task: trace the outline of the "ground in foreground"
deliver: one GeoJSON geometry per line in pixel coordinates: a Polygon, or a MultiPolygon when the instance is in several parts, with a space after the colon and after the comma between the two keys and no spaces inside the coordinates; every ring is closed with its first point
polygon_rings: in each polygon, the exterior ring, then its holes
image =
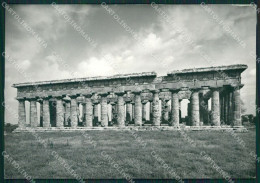
{"type": "MultiPolygon", "coordinates": [[[[8,133],[5,137],[5,147],[6,153],[12,157],[26,173],[34,178],[75,178],[72,169],[79,177],[86,178],[123,178],[127,175],[132,178],[174,178],[173,172],[182,178],[223,178],[221,174],[214,168],[210,162],[201,155],[202,151],[211,157],[215,164],[232,177],[239,178],[250,178],[255,177],[255,158],[249,154],[255,151],[255,130],[254,128],[245,133],[235,133],[235,135],[228,132],[212,131],[186,131],[182,133],[178,131],[109,131],[61,132],[40,132],[33,134],[28,132],[18,133],[8,133]],[[43,139],[47,146],[45,147],[38,139],[43,139]],[[57,159],[56,152],[61,159],[57,159]],[[241,145],[241,139],[244,144],[246,146],[241,145]],[[71,167],[64,166],[66,163],[71,167]]],[[[10,161],[5,158],[5,178],[24,178],[10,161]]]]}

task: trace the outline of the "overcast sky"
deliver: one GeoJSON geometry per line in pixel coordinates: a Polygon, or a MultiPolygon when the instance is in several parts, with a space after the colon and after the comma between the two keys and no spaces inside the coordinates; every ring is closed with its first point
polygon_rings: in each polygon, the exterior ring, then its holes
{"type": "Polygon", "coordinates": [[[43,47],[30,32],[25,29],[15,18],[12,14],[6,12],[6,53],[12,57],[29,76],[25,78],[10,62],[6,61],[5,96],[6,104],[11,109],[6,114],[6,122],[17,123],[17,119],[13,117],[12,113],[17,112],[18,102],[14,99],[16,95],[16,89],[11,87],[12,83],[70,78],[74,77],[99,76],[113,75],[120,73],[145,72],[154,71],[160,75],[164,75],[171,70],[234,64],[247,64],[248,68],[242,75],[242,81],[245,85],[241,92],[242,99],[247,107],[247,113],[254,113],[255,87],[255,80],[256,74],[254,58],[250,54],[255,54],[256,26],[256,14],[254,9],[249,6],[217,5],[209,6],[215,12],[245,44],[245,49],[217,22],[199,5],[166,5],[160,6],[175,24],[185,30],[194,42],[196,46],[185,44],[180,33],[168,23],[149,5],[109,5],[123,21],[138,34],[144,44],[142,46],[103,8],[99,5],[60,5],[59,7],[74,21],[96,42],[97,46],[93,47],[82,35],[73,28],[57,10],[50,5],[11,5],[15,12],[48,44],[47,48],[43,47]],[[216,63],[211,65],[199,54],[200,50],[206,52],[216,63]],[[52,53],[54,50],[69,67],[65,67],[52,53]],[[158,61],[152,57],[151,53],[161,59],[158,61]],[[109,56],[109,61],[103,58],[103,55],[109,56]],[[167,64],[167,68],[159,61],[162,61],[167,64]],[[73,71],[77,75],[70,75],[73,71]]]}

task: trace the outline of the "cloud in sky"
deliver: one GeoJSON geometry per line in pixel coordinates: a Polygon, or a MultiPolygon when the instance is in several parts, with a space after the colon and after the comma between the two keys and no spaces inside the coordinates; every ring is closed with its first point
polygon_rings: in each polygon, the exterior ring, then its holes
{"type": "MultiPolygon", "coordinates": [[[[149,5],[113,5],[109,6],[138,34],[144,44],[140,45],[121,25],[110,16],[106,10],[99,5],[60,5],[59,7],[85,31],[97,44],[96,49],[74,29],[51,5],[11,5],[17,14],[32,27],[39,36],[49,44],[45,49],[10,13],[6,12],[6,52],[14,58],[31,76],[35,81],[69,78],[75,77],[102,76],[134,72],[155,71],[161,76],[172,70],[199,67],[212,66],[200,56],[199,51],[204,51],[217,63],[213,65],[247,64],[249,68],[242,74],[242,81],[245,85],[241,92],[242,98],[247,106],[247,113],[254,113],[254,107],[250,105],[255,98],[255,60],[249,53],[255,54],[256,26],[256,14],[254,9],[249,6],[213,5],[209,6],[246,44],[246,48],[242,47],[199,5],[161,5],[160,7],[170,18],[175,24],[184,29],[194,42],[196,46],[194,47],[184,42],[180,33],[168,23],[149,5]],[[61,56],[63,62],[58,61],[53,52],[61,56]],[[152,58],[151,53],[160,59],[159,60],[152,58]],[[77,73],[76,76],[70,73],[77,73]]],[[[7,60],[6,65],[6,90],[5,95],[7,103],[13,108],[17,110],[16,90],[10,86],[14,83],[25,82],[27,81],[7,60]]],[[[16,123],[18,121],[6,113],[6,122],[16,123]]]]}

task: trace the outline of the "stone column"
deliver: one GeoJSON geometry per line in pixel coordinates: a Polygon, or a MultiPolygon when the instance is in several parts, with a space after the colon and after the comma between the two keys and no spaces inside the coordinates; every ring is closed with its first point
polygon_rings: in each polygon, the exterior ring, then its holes
{"type": "Polygon", "coordinates": [[[146,118],[146,107],[147,101],[145,100],[143,101],[142,102],[142,121],[144,121],[144,123],[145,123],[147,119],[146,118]]]}
{"type": "Polygon", "coordinates": [[[229,93],[229,98],[228,113],[228,118],[229,124],[231,124],[232,126],[233,120],[233,100],[232,102],[233,98],[233,93],[231,90],[229,93]]]}
{"type": "Polygon", "coordinates": [[[141,92],[139,91],[135,91],[133,92],[135,95],[135,99],[134,97],[135,103],[135,109],[134,111],[135,115],[134,117],[135,121],[135,125],[138,126],[142,126],[142,107],[141,98],[141,94],[140,96],[141,92]]]}
{"type": "Polygon", "coordinates": [[[164,109],[163,116],[164,121],[168,123],[169,121],[169,108],[170,108],[169,104],[169,100],[165,100],[165,105],[164,109]]]}
{"type": "Polygon", "coordinates": [[[108,125],[108,112],[107,97],[108,93],[104,93],[100,94],[101,96],[101,126],[103,127],[107,127],[108,125]]]}
{"type": "Polygon", "coordinates": [[[117,101],[118,108],[117,123],[119,127],[121,127],[125,126],[124,115],[124,97],[123,99],[124,92],[118,92],[116,93],[118,97],[118,103],[117,101]]]}
{"type": "Polygon", "coordinates": [[[93,109],[94,111],[93,110],[94,115],[93,122],[95,127],[97,125],[99,121],[98,118],[98,101],[96,100],[95,99],[93,103],[94,107],[93,109]]]}
{"type": "Polygon", "coordinates": [[[72,95],[74,96],[71,96],[71,126],[72,128],[76,128],[78,125],[78,117],[77,110],[78,106],[76,98],[78,97],[76,95],[72,95]]]}
{"type": "Polygon", "coordinates": [[[43,98],[43,127],[50,127],[50,111],[49,102],[49,98],[47,97],[45,98],[43,98]]]}
{"type": "Polygon", "coordinates": [[[240,86],[233,87],[233,107],[234,105],[233,110],[234,108],[233,113],[233,126],[242,126],[241,117],[241,105],[240,92],[240,88],[244,85],[238,85],[240,86]]]}
{"type": "Polygon", "coordinates": [[[195,89],[195,91],[194,89],[191,95],[191,125],[194,126],[198,126],[200,125],[200,121],[199,106],[199,94],[198,90],[195,89]]]}
{"type": "Polygon", "coordinates": [[[128,122],[128,123],[132,122],[132,105],[130,101],[126,103],[126,119],[128,122]]]}
{"type": "Polygon", "coordinates": [[[149,108],[149,119],[150,123],[152,123],[153,117],[153,105],[152,100],[149,100],[150,105],[149,108]]]}
{"type": "Polygon", "coordinates": [[[30,123],[31,127],[35,127],[39,126],[37,125],[38,121],[37,116],[37,112],[36,99],[30,99],[30,123]]]}
{"type": "Polygon", "coordinates": [[[43,100],[41,98],[37,100],[39,102],[40,106],[40,125],[38,126],[43,127],[43,100]]]}
{"type": "Polygon", "coordinates": [[[86,124],[86,108],[85,97],[84,100],[82,103],[82,123],[84,127],[86,124]]]}
{"type": "Polygon", "coordinates": [[[225,96],[224,103],[224,120],[226,124],[230,125],[230,123],[228,119],[228,113],[229,109],[228,111],[229,105],[229,95],[228,91],[225,91],[225,95],[223,96],[225,96]]]}
{"type": "Polygon", "coordinates": [[[224,108],[225,110],[224,105],[224,97],[223,92],[221,92],[220,97],[220,124],[224,124],[224,120],[225,122],[224,117],[224,108]]]}
{"type": "Polygon", "coordinates": [[[209,114],[208,109],[208,99],[205,99],[204,97],[203,102],[203,122],[204,124],[208,124],[209,122],[209,117],[208,112],[209,114]]]}
{"type": "Polygon", "coordinates": [[[213,126],[220,126],[220,105],[219,92],[219,88],[213,88],[212,91],[212,100],[211,104],[212,102],[211,113],[211,119],[213,126]]]}
{"type": "Polygon", "coordinates": [[[204,114],[205,108],[204,110],[205,105],[204,104],[203,93],[199,93],[199,108],[200,122],[200,126],[203,126],[204,122],[204,114]]]}
{"type": "Polygon", "coordinates": [[[170,125],[173,126],[177,126],[178,128],[179,124],[179,99],[178,94],[179,90],[170,90],[171,92],[171,118],[170,125]]]}
{"type": "Polygon", "coordinates": [[[160,111],[161,119],[161,123],[165,123],[164,117],[166,104],[164,103],[166,103],[165,100],[166,99],[161,98],[160,102],[161,100],[161,113],[160,111]]]}
{"type": "Polygon", "coordinates": [[[93,107],[91,98],[91,94],[87,95],[85,95],[85,103],[86,101],[85,106],[86,106],[85,111],[86,116],[85,117],[85,126],[90,127],[94,126],[93,125],[93,107]]]}
{"type": "Polygon", "coordinates": [[[57,97],[56,100],[56,127],[63,127],[64,122],[63,107],[63,102],[61,97],[57,97]]]}
{"type": "Polygon", "coordinates": [[[19,103],[18,110],[18,122],[19,128],[23,128],[26,127],[26,117],[25,104],[25,100],[23,99],[17,99],[19,103]]]}
{"type": "Polygon", "coordinates": [[[70,115],[71,110],[70,106],[70,104],[71,106],[70,101],[67,101],[65,105],[65,126],[68,126],[69,125],[70,115]]]}
{"type": "Polygon", "coordinates": [[[117,116],[116,103],[112,102],[114,103],[111,103],[111,119],[113,126],[117,121],[117,116]]]}
{"type": "Polygon", "coordinates": [[[134,120],[135,112],[135,102],[134,101],[130,104],[132,104],[132,119],[133,125],[134,123],[135,118],[134,120]]]}
{"type": "MultiPolygon", "coordinates": [[[[182,99],[180,100],[179,101],[179,123],[183,122],[182,121],[182,117],[181,104],[182,99]]],[[[169,108],[170,108],[170,107],[169,106],[169,108]]],[[[168,114],[168,116],[169,116],[169,115],[168,114]]]]}
{"type": "Polygon", "coordinates": [[[191,99],[187,106],[187,111],[188,115],[187,113],[187,120],[189,120],[185,123],[188,123],[186,125],[192,126],[191,121],[191,99]]]}
{"type": "Polygon", "coordinates": [[[153,95],[152,110],[153,108],[152,112],[153,118],[152,117],[153,125],[156,126],[160,126],[161,122],[160,117],[159,102],[159,90],[152,90],[153,95]]]}

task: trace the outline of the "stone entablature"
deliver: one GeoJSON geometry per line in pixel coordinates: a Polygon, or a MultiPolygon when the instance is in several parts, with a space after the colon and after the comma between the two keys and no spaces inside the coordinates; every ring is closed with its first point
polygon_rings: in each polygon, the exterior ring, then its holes
{"type": "Polygon", "coordinates": [[[116,116],[116,122],[118,126],[126,126],[126,119],[130,123],[134,121],[134,125],[143,125],[143,121],[147,121],[144,116],[148,113],[145,106],[150,103],[149,111],[150,117],[149,121],[155,126],[160,126],[163,122],[173,126],[178,126],[180,121],[180,112],[179,107],[182,99],[189,99],[187,124],[193,126],[199,126],[204,123],[210,124],[214,126],[220,126],[222,122],[236,126],[241,126],[240,99],[240,95],[239,91],[242,86],[241,81],[241,74],[247,67],[247,65],[236,65],[189,69],[172,71],[165,76],[158,77],[155,72],[138,73],[105,77],[97,77],[73,79],[47,81],[15,84],[12,86],[18,89],[17,98],[19,102],[19,123],[22,128],[25,124],[25,100],[30,101],[30,123],[31,127],[37,127],[37,117],[36,102],[40,102],[41,119],[40,126],[47,127],[53,126],[60,127],[66,126],[77,127],[79,121],[78,112],[79,104],[83,104],[83,126],[93,126],[100,122],[102,126],[108,126],[112,118],[116,116]],[[101,105],[101,121],[97,120],[98,112],[97,104],[101,105]],[[212,104],[211,111],[208,111],[208,100],[212,99],[212,104]],[[161,103],[161,110],[159,110],[159,103],[161,103]],[[111,111],[107,111],[111,104],[111,111]]]}

